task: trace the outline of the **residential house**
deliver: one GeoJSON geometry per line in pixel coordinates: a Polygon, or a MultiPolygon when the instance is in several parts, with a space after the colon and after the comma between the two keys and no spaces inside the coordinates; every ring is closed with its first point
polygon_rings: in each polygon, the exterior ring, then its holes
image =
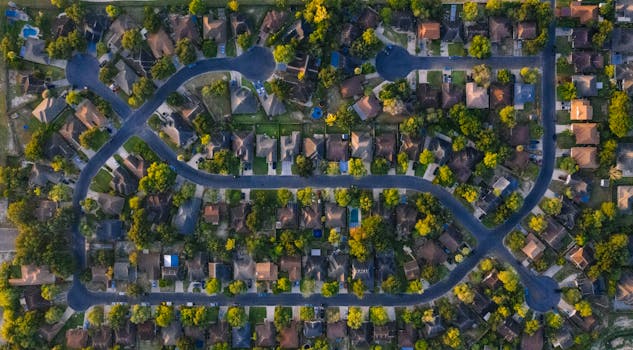
{"type": "Polygon", "coordinates": [[[576,87],[578,97],[592,97],[597,96],[598,92],[597,91],[597,80],[596,76],[592,75],[572,75],[572,81],[576,87]]]}
{"type": "Polygon", "coordinates": [[[132,95],[132,88],[133,84],[137,81],[139,77],[129,65],[123,60],[119,60],[115,65],[118,71],[117,75],[113,78],[113,83],[123,91],[127,95],[132,95]]]}
{"type": "Polygon", "coordinates": [[[570,130],[574,134],[577,145],[598,145],[600,141],[598,127],[598,123],[573,123],[570,130]]]}
{"type": "Polygon", "coordinates": [[[76,148],[81,148],[80,139],[80,135],[87,130],[86,126],[78,119],[71,116],[61,128],[60,127],[59,133],[65,140],[76,148]]]}
{"type": "Polygon", "coordinates": [[[208,265],[209,278],[214,278],[218,279],[222,283],[227,283],[232,280],[233,275],[230,266],[223,263],[210,262],[208,265]]]}
{"type": "Polygon", "coordinates": [[[206,40],[210,40],[218,44],[225,44],[227,40],[227,26],[226,19],[222,18],[213,19],[211,15],[205,15],[203,18],[203,38],[206,40]]]}
{"type": "Polygon", "coordinates": [[[177,212],[173,217],[172,221],[172,225],[176,228],[177,232],[184,235],[189,235],[194,233],[200,211],[201,199],[196,197],[187,200],[178,207],[177,212]]]}
{"type": "Polygon", "coordinates": [[[230,87],[230,94],[231,110],[232,114],[247,114],[256,113],[258,108],[257,101],[251,90],[243,86],[238,86],[236,82],[231,82],[230,87]]]}
{"type": "Polygon", "coordinates": [[[521,333],[521,328],[519,324],[515,320],[511,318],[506,318],[503,323],[500,324],[497,328],[497,333],[504,339],[508,342],[514,342],[515,339],[518,338],[521,333]]]}
{"type": "Polygon", "coordinates": [[[617,150],[617,163],[616,167],[622,172],[623,177],[633,177],[633,144],[629,143],[619,143],[617,150]]]}
{"type": "Polygon", "coordinates": [[[418,24],[418,28],[417,33],[419,40],[440,40],[440,23],[436,21],[429,21],[427,22],[422,22],[418,24]]]}
{"type": "Polygon", "coordinates": [[[350,98],[362,95],[364,91],[363,86],[364,76],[360,75],[356,75],[343,81],[340,85],[340,92],[342,98],[350,98]]]}
{"type": "Polygon", "coordinates": [[[390,24],[395,31],[404,32],[413,32],[414,30],[415,19],[412,12],[407,10],[399,10],[394,12],[393,10],[391,19],[390,24]]]}
{"type": "Polygon", "coordinates": [[[271,34],[278,32],[286,21],[288,17],[288,13],[286,11],[272,10],[267,13],[262,22],[260,29],[258,43],[262,45],[266,43],[266,41],[271,34]]]}
{"type": "Polygon", "coordinates": [[[480,290],[474,289],[474,298],[473,302],[470,306],[480,317],[486,319],[486,316],[496,310],[496,304],[487,296],[479,291],[480,290]]]}
{"type": "Polygon", "coordinates": [[[254,130],[250,132],[234,132],[232,139],[232,147],[235,154],[241,161],[247,165],[250,165],[253,160],[254,154],[254,145],[255,137],[254,130]]]}
{"type": "Polygon", "coordinates": [[[144,159],[139,156],[130,154],[123,160],[123,165],[139,179],[147,175],[147,169],[148,167],[144,159]]]}
{"type": "Polygon", "coordinates": [[[357,21],[357,22],[363,31],[369,28],[375,29],[378,25],[380,21],[380,17],[377,11],[372,8],[368,6],[363,9],[363,10],[357,21]]]}
{"type": "Polygon", "coordinates": [[[615,74],[616,81],[623,91],[625,91],[630,94],[633,93],[633,63],[625,63],[616,65],[615,74]]]}
{"type": "Polygon", "coordinates": [[[568,326],[563,326],[563,328],[557,331],[554,335],[549,338],[551,343],[552,348],[565,350],[569,349],[575,345],[574,337],[570,330],[568,326]]]}
{"type": "Polygon", "coordinates": [[[161,269],[161,275],[162,279],[173,280],[181,279],[182,275],[180,275],[180,268],[179,259],[178,255],[172,254],[174,255],[166,254],[163,257],[163,265],[161,269]]]}
{"type": "Polygon", "coordinates": [[[515,83],[514,88],[514,105],[515,109],[523,110],[525,103],[534,103],[535,99],[535,89],[534,84],[515,83]]]}
{"type": "Polygon", "coordinates": [[[420,268],[418,263],[415,259],[411,259],[403,264],[403,268],[406,279],[410,281],[413,280],[418,280],[420,277],[420,268]]]}
{"type": "Polygon", "coordinates": [[[361,36],[361,32],[360,28],[356,25],[352,23],[345,23],[341,29],[340,35],[340,39],[339,41],[342,46],[350,47],[353,42],[361,36]]]}
{"type": "Polygon", "coordinates": [[[105,37],[105,42],[108,48],[115,53],[119,51],[122,47],[121,43],[123,35],[126,31],[137,28],[137,26],[133,18],[129,14],[123,13],[116,18],[111,24],[108,32],[105,37]]]}
{"type": "Polygon", "coordinates": [[[372,136],[367,132],[359,132],[353,131],[351,134],[351,157],[355,158],[359,158],[366,162],[371,162],[372,160],[373,147],[372,142],[372,136]]]}
{"type": "Polygon", "coordinates": [[[303,330],[303,334],[305,338],[310,339],[318,338],[318,337],[322,336],[323,332],[323,323],[320,319],[315,321],[304,321],[303,330]]]}
{"type": "Polygon", "coordinates": [[[230,227],[237,233],[243,234],[251,232],[250,231],[246,224],[246,219],[250,211],[250,205],[245,203],[241,203],[235,206],[230,209],[230,227]]]}
{"type": "Polygon", "coordinates": [[[286,113],[286,109],[284,103],[274,94],[257,94],[259,101],[267,116],[271,117],[280,115],[286,113]]]}
{"type": "Polygon", "coordinates": [[[571,121],[583,121],[592,120],[593,114],[593,109],[589,100],[585,99],[574,99],[571,101],[570,116],[571,121]]]}
{"type": "Polygon", "coordinates": [[[90,268],[91,272],[91,281],[92,285],[101,289],[106,289],[110,280],[110,277],[108,273],[108,269],[104,266],[93,266],[90,268]]]}
{"type": "Polygon", "coordinates": [[[87,329],[79,328],[67,329],[65,336],[66,338],[66,347],[70,349],[76,349],[80,350],[86,348],[88,345],[89,335],[87,329]]]}
{"type": "Polygon", "coordinates": [[[396,336],[395,325],[395,321],[391,321],[381,326],[374,324],[373,335],[373,341],[377,344],[388,344],[392,343],[396,336]]]}
{"type": "Polygon", "coordinates": [[[393,251],[389,252],[382,252],[376,254],[376,277],[378,282],[382,283],[390,277],[396,275],[396,267],[395,257],[393,251]]]}
{"type": "Polygon", "coordinates": [[[551,247],[555,250],[559,251],[562,247],[563,240],[567,234],[567,230],[559,223],[551,217],[547,217],[546,220],[548,224],[546,229],[540,235],[543,240],[551,247]]]}
{"type": "Polygon", "coordinates": [[[537,30],[537,26],[536,22],[529,22],[525,21],[523,22],[519,22],[517,25],[516,35],[517,39],[522,40],[529,40],[534,39],[536,38],[538,33],[537,30]]]}
{"type": "Polygon", "coordinates": [[[145,322],[138,325],[138,336],[139,340],[146,341],[151,341],[155,340],[156,332],[156,328],[155,324],[153,320],[149,320],[145,322]]]}
{"type": "Polygon", "coordinates": [[[328,256],[328,278],[332,280],[338,281],[340,283],[345,283],[348,281],[349,273],[348,275],[349,265],[349,256],[341,252],[334,252],[328,256]]]}
{"type": "Polygon", "coordinates": [[[488,23],[482,22],[472,22],[465,25],[465,42],[471,42],[475,36],[482,36],[487,38],[489,35],[489,28],[488,23]]]}
{"type": "Polygon", "coordinates": [[[450,83],[442,83],[442,103],[441,107],[444,109],[449,109],[456,104],[462,102],[464,98],[464,89],[460,86],[450,83]]]}
{"type": "Polygon", "coordinates": [[[572,1],[569,6],[570,10],[570,17],[579,19],[580,24],[585,25],[598,20],[599,14],[598,5],[586,5],[579,1],[572,1]]]}
{"type": "Polygon", "coordinates": [[[162,129],[162,130],[169,138],[176,145],[181,148],[185,148],[190,146],[197,138],[196,132],[193,129],[189,124],[185,122],[184,118],[178,113],[172,113],[170,116],[165,118],[166,122],[162,129]]]}
{"type": "Polygon", "coordinates": [[[370,119],[372,119],[379,115],[382,110],[382,107],[379,100],[372,94],[368,95],[370,96],[365,96],[360,99],[352,106],[355,112],[359,115],[360,119],[364,121],[370,119]]]}
{"type": "Polygon", "coordinates": [[[101,242],[112,242],[121,239],[123,236],[123,221],[114,219],[110,219],[108,220],[102,220],[97,223],[95,235],[97,240],[101,242]]]}
{"type": "Polygon", "coordinates": [[[173,32],[174,41],[178,42],[183,39],[188,39],[196,45],[201,45],[201,39],[199,30],[197,22],[195,17],[189,14],[185,15],[174,14],[170,14],[169,17],[170,25],[173,32]]]}
{"type": "Polygon", "coordinates": [[[276,281],[278,278],[278,269],[277,265],[271,262],[256,263],[255,276],[258,281],[276,281]]]}
{"type": "Polygon", "coordinates": [[[424,240],[414,248],[414,253],[419,262],[425,262],[434,265],[442,264],[447,261],[447,255],[443,250],[435,241],[431,240],[424,240]]]}
{"type": "Polygon", "coordinates": [[[351,265],[351,279],[360,279],[368,290],[373,290],[374,286],[374,266],[373,259],[368,259],[364,262],[361,262],[356,259],[353,259],[351,265]]]}
{"type": "Polygon", "coordinates": [[[624,186],[617,186],[617,199],[618,209],[625,212],[630,210],[633,197],[633,186],[628,185],[624,186]]]}
{"type": "Polygon", "coordinates": [[[85,16],[84,19],[83,33],[85,37],[89,43],[97,43],[101,40],[106,29],[110,24],[110,20],[105,14],[101,13],[88,12],[85,16]]]}
{"type": "Polygon", "coordinates": [[[350,328],[349,332],[349,336],[352,347],[358,349],[366,349],[370,347],[370,345],[373,341],[372,336],[373,338],[373,327],[372,323],[364,322],[359,329],[354,329],[350,328]]]}
{"type": "Polygon", "coordinates": [[[61,174],[53,171],[53,170],[50,166],[38,163],[34,163],[31,169],[29,176],[29,187],[43,187],[50,183],[57,184],[61,179],[61,174]]]}
{"type": "Polygon", "coordinates": [[[318,255],[311,255],[303,257],[303,279],[312,279],[316,281],[325,281],[327,278],[327,273],[326,260],[324,256],[320,255],[320,250],[318,255]]]}
{"type": "Polygon", "coordinates": [[[274,347],[276,344],[276,330],[273,322],[266,321],[262,324],[255,325],[255,346],[265,348],[270,347],[274,347]]]}
{"type": "Polygon", "coordinates": [[[488,93],[487,88],[479,86],[475,82],[470,82],[466,84],[466,107],[473,109],[485,109],[489,108],[489,97],[488,93]]]}
{"type": "Polygon", "coordinates": [[[84,99],[75,109],[75,115],[88,129],[97,128],[101,128],[105,127],[108,123],[107,119],[96,107],[90,100],[84,99]]]}
{"type": "Polygon", "coordinates": [[[438,137],[433,137],[429,143],[428,148],[434,155],[435,159],[435,162],[441,165],[445,164],[451,158],[453,153],[451,144],[445,140],[438,137]]]}
{"type": "Polygon", "coordinates": [[[225,321],[218,321],[218,322],[210,325],[207,340],[208,345],[215,345],[221,343],[227,342],[228,335],[230,331],[228,323],[225,321]]]}
{"type": "Polygon", "coordinates": [[[465,183],[470,177],[475,166],[482,158],[482,154],[473,148],[471,147],[466,147],[466,148],[454,154],[451,160],[448,164],[449,167],[455,175],[456,180],[460,182],[465,183]]]}
{"type": "Polygon", "coordinates": [[[633,29],[629,28],[623,28],[615,27],[612,33],[612,45],[611,49],[614,53],[623,54],[628,54],[633,53],[633,29]]]}
{"type": "Polygon", "coordinates": [[[230,19],[231,27],[233,32],[233,36],[236,37],[242,34],[250,34],[251,32],[250,28],[247,22],[247,19],[245,15],[241,13],[234,13],[230,15],[230,19]]]}
{"type": "Polygon", "coordinates": [[[172,56],[174,53],[174,47],[173,43],[171,39],[162,27],[157,32],[153,33],[149,33],[147,36],[147,42],[153,55],[156,59],[160,59],[164,56],[172,56]]]}
{"type": "MultiPolygon", "coordinates": [[[[160,277],[160,257],[161,257],[159,253],[139,253],[137,256],[137,261],[138,273],[146,275],[148,280],[158,280],[160,277]]],[[[141,329],[139,329],[140,334],[141,329]]]]}
{"type": "Polygon", "coordinates": [[[487,288],[492,291],[494,291],[502,287],[503,287],[503,283],[499,278],[499,274],[497,270],[498,269],[494,269],[488,273],[484,278],[482,281],[482,285],[483,285],[487,288]]]}
{"type": "Polygon", "coordinates": [[[449,225],[441,234],[438,239],[442,246],[452,253],[456,253],[459,249],[463,243],[463,237],[459,230],[453,225],[449,225]]]}
{"type": "Polygon", "coordinates": [[[138,190],[138,180],[131,175],[123,166],[118,166],[112,173],[112,179],[110,185],[116,192],[124,196],[128,196],[134,193],[138,190]]]}
{"type": "Polygon", "coordinates": [[[130,266],[129,262],[115,262],[113,268],[113,279],[116,281],[129,281],[130,277],[130,266]]]}
{"type": "Polygon", "coordinates": [[[31,72],[17,72],[16,77],[15,84],[20,87],[20,91],[22,95],[29,94],[40,94],[44,92],[48,87],[47,82],[44,80],[37,77],[31,72]]]}
{"type": "Polygon", "coordinates": [[[36,219],[40,222],[45,222],[52,218],[56,214],[58,207],[57,203],[53,201],[47,200],[42,200],[38,202],[38,203],[34,213],[36,219]]]}
{"type": "Polygon", "coordinates": [[[396,232],[399,238],[408,238],[413,231],[417,220],[418,213],[417,208],[411,205],[403,204],[399,204],[396,208],[396,232]]]}
{"type": "Polygon", "coordinates": [[[633,1],[629,0],[619,0],[615,2],[615,12],[616,22],[629,23],[633,20],[633,1]]]}
{"type": "Polygon", "coordinates": [[[114,330],[115,334],[115,343],[125,348],[131,348],[136,345],[137,329],[137,325],[127,320],[123,327],[117,328],[114,330]]]}
{"type": "Polygon", "coordinates": [[[543,349],[544,343],[543,327],[540,327],[537,331],[530,335],[524,332],[522,336],[520,346],[520,350],[539,350],[543,349]]]}
{"type": "Polygon", "coordinates": [[[92,335],[92,349],[98,349],[103,350],[110,349],[112,345],[112,329],[108,326],[103,325],[95,329],[92,335]]]}
{"type": "Polygon", "coordinates": [[[375,157],[383,158],[393,165],[394,162],[396,147],[396,137],[394,133],[387,133],[376,136],[375,149],[375,157]]]}
{"type": "Polygon", "coordinates": [[[531,233],[527,236],[525,245],[522,249],[522,251],[530,260],[534,261],[539,260],[542,256],[545,250],[545,245],[535,236],[531,233]]]}
{"type": "Polygon", "coordinates": [[[491,83],[490,92],[490,108],[495,109],[502,108],[506,106],[512,105],[513,98],[512,91],[513,93],[512,85],[508,84],[502,84],[497,82],[491,83]]]}
{"type": "MultiPolygon", "coordinates": [[[[128,57],[126,57],[126,63],[130,65],[137,73],[147,76],[151,73],[150,70],[156,64],[156,59],[150,51],[143,47],[139,50],[129,53],[128,57]]],[[[165,47],[165,52],[168,52],[169,47],[165,47]]],[[[167,53],[164,54],[167,56],[167,53]]]]}
{"type": "Polygon", "coordinates": [[[406,323],[403,329],[399,329],[397,334],[398,342],[397,344],[399,349],[413,349],[415,344],[418,339],[418,331],[412,323],[406,323]]]}
{"type": "Polygon", "coordinates": [[[182,326],[178,320],[173,320],[167,327],[161,328],[161,337],[163,346],[174,346],[177,344],[177,340],[182,336],[182,326]]]}
{"type": "Polygon", "coordinates": [[[489,20],[490,42],[494,44],[502,43],[506,38],[512,38],[512,26],[510,22],[509,18],[503,17],[491,17],[489,20]]]}
{"type": "Polygon", "coordinates": [[[629,273],[623,273],[620,278],[617,284],[616,300],[629,305],[633,305],[633,274],[629,273]]]}
{"type": "Polygon", "coordinates": [[[300,280],[302,275],[301,272],[301,264],[302,264],[300,256],[285,256],[280,259],[279,271],[287,273],[288,277],[291,282],[295,282],[300,280]]]}
{"type": "Polygon", "coordinates": [[[315,159],[320,160],[324,158],[325,154],[325,147],[324,136],[320,134],[315,134],[310,137],[303,138],[303,153],[306,158],[311,159],[315,159]]]}
{"type": "Polygon", "coordinates": [[[163,223],[169,220],[172,201],[172,196],[168,193],[163,193],[161,194],[156,194],[150,195],[146,197],[146,205],[145,209],[147,214],[147,218],[149,222],[158,223],[163,223]]]}
{"type": "Polygon", "coordinates": [[[417,84],[416,95],[420,107],[425,109],[432,108],[438,108],[440,104],[439,103],[441,100],[440,94],[440,90],[427,83],[417,84]]]}
{"type": "Polygon", "coordinates": [[[55,274],[54,274],[49,270],[48,266],[37,266],[32,264],[30,265],[20,265],[21,278],[10,278],[8,281],[11,286],[37,286],[45,284],[54,284],[56,280],[55,274]]]}
{"type": "Polygon", "coordinates": [[[339,134],[328,134],[325,147],[326,151],[326,159],[329,161],[348,161],[348,148],[349,142],[341,137],[343,136],[339,134]]]}
{"type": "Polygon", "coordinates": [[[439,315],[435,315],[430,321],[425,321],[423,327],[421,331],[425,338],[435,338],[442,334],[446,329],[443,324],[442,320],[439,315]]]}
{"type": "Polygon", "coordinates": [[[74,21],[65,14],[55,17],[55,21],[52,26],[52,33],[55,38],[68,36],[71,32],[75,30],[76,27],[74,21]]]}
{"type": "Polygon", "coordinates": [[[288,206],[281,208],[277,208],[277,229],[298,229],[298,209],[296,204],[289,204],[288,206]]]}
{"type": "Polygon", "coordinates": [[[596,73],[604,68],[604,56],[599,53],[592,53],[584,51],[573,51],[572,54],[572,63],[574,67],[575,72],[582,74],[596,73]]]}
{"type": "Polygon", "coordinates": [[[282,39],[284,42],[288,42],[294,39],[299,42],[300,42],[312,32],[312,28],[306,21],[302,19],[298,19],[292,24],[288,28],[282,39]]]}
{"type": "Polygon", "coordinates": [[[567,259],[571,262],[578,268],[582,270],[586,269],[590,265],[594,262],[594,253],[592,248],[587,246],[580,247],[582,246],[576,246],[570,250],[567,254],[567,259]]]}
{"type": "Polygon", "coordinates": [[[418,161],[422,143],[422,138],[415,135],[401,133],[400,138],[400,152],[405,153],[410,161],[418,161]]]}
{"type": "Polygon", "coordinates": [[[256,266],[252,259],[252,257],[247,254],[239,254],[233,261],[233,279],[245,281],[254,280],[256,275],[255,274],[256,266]]]}
{"type": "Polygon", "coordinates": [[[334,203],[329,202],[325,204],[325,226],[328,228],[346,228],[346,215],[347,211],[345,207],[341,207],[334,203]]]}
{"type": "Polygon", "coordinates": [[[292,319],[289,326],[282,329],[279,333],[279,344],[280,348],[285,349],[295,349],[299,348],[298,322],[292,319]]]}
{"type": "Polygon", "coordinates": [[[509,141],[508,141],[510,145],[515,147],[521,145],[527,145],[530,140],[530,129],[528,124],[522,124],[510,129],[505,129],[505,133],[509,134],[508,137],[509,141]]]}
{"type": "Polygon", "coordinates": [[[326,328],[326,332],[328,340],[335,341],[339,341],[347,336],[347,326],[345,321],[341,320],[334,322],[328,322],[326,328]]]}
{"type": "Polygon", "coordinates": [[[277,138],[272,138],[267,135],[263,134],[258,134],[256,137],[256,156],[262,158],[266,159],[267,163],[271,164],[277,161],[277,138]]]}
{"type": "Polygon", "coordinates": [[[211,140],[206,148],[208,153],[207,154],[207,158],[212,159],[215,153],[223,149],[231,149],[231,139],[232,135],[230,131],[222,131],[216,132],[211,134],[211,140]]]}
{"type": "Polygon", "coordinates": [[[295,156],[299,154],[299,151],[301,143],[301,133],[298,131],[293,131],[290,136],[284,135],[280,137],[280,160],[284,162],[293,162],[295,156]]]}
{"type": "Polygon", "coordinates": [[[575,160],[577,164],[580,169],[595,169],[599,167],[597,155],[597,147],[572,147],[570,153],[571,157],[575,160]]]}
{"type": "Polygon", "coordinates": [[[63,97],[44,97],[40,104],[32,110],[32,114],[39,122],[47,124],[53,122],[62,112],[65,108],[67,104],[63,97]]]}

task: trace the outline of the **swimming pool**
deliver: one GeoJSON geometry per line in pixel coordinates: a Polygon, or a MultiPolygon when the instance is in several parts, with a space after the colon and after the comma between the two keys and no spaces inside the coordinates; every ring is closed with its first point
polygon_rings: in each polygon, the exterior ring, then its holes
{"type": "Polygon", "coordinates": [[[34,38],[38,38],[39,34],[39,28],[33,27],[27,24],[22,28],[21,35],[21,37],[26,38],[30,38],[28,37],[34,38]]]}
{"type": "Polygon", "coordinates": [[[360,222],[360,213],[358,208],[352,208],[350,209],[349,220],[349,227],[352,228],[358,227],[360,222]]]}

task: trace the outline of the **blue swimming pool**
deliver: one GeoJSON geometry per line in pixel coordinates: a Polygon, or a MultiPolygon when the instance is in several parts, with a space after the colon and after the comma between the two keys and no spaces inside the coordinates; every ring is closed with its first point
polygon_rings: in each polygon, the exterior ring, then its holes
{"type": "Polygon", "coordinates": [[[360,216],[359,209],[357,208],[352,208],[351,207],[349,216],[350,216],[349,220],[349,224],[350,228],[358,227],[359,226],[360,216]]]}
{"type": "Polygon", "coordinates": [[[22,28],[21,35],[24,38],[37,38],[39,34],[39,29],[35,27],[33,27],[27,24],[22,28]]]}

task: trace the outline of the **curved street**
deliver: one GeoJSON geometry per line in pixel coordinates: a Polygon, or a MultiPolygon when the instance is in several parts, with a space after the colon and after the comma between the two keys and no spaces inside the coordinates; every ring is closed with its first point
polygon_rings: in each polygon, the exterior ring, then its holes
{"type": "MultiPolygon", "coordinates": [[[[206,72],[232,70],[239,71],[250,80],[266,80],[275,70],[275,62],[269,50],[256,46],[238,58],[207,59],[181,69],[160,86],[149,100],[134,112],[125,103],[100,82],[95,74],[85,74],[86,67],[99,67],[92,56],[80,55],[68,62],[67,78],[75,87],[86,87],[108,101],[125,122],[117,133],[90,159],[77,180],[73,197],[73,205],[77,215],[81,215],[80,201],[86,197],[91,180],[111,156],[133,135],[141,136],[164,160],[174,167],[179,175],[195,183],[214,188],[257,188],[348,187],[353,185],[362,188],[401,188],[432,193],[452,214],[454,218],[475,236],[478,242],[473,252],[443,280],[431,286],[420,295],[414,294],[391,295],[383,294],[368,294],[361,300],[350,294],[325,298],[318,294],[305,298],[300,294],[269,295],[261,297],[250,293],[230,298],[223,295],[211,296],[187,293],[152,293],[136,298],[110,293],[88,291],[81,283],[77,274],[68,296],[69,305],[77,310],[86,310],[90,305],[123,301],[157,303],[167,300],[179,305],[188,302],[229,304],[236,302],[245,305],[302,305],[307,303],[337,305],[374,305],[397,306],[428,302],[442,296],[469,273],[484,256],[492,255],[512,265],[517,271],[525,288],[528,305],[536,311],[546,311],[554,307],[560,298],[557,283],[549,278],[535,275],[516,261],[503,245],[503,239],[539,202],[549,185],[555,164],[555,104],[553,92],[555,87],[554,52],[554,24],[549,27],[549,40],[541,57],[495,57],[485,60],[441,58],[407,57],[402,54],[403,49],[394,47],[390,55],[380,53],[376,59],[377,70],[385,78],[391,80],[405,76],[410,70],[449,66],[456,68],[482,63],[505,68],[542,65],[543,73],[541,85],[542,120],[544,129],[543,144],[543,163],[538,177],[523,206],[503,224],[492,229],[486,228],[451,194],[442,188],[418,177],[399,175],[371,175],[357,178],[350,176],[316,176],[305,178],[294,176],[244,176],[237,178],[205,173],[177,160],[176,154],[146,125],[146,121],[168,95],[189,79],[206,72]]],[[[80,266],[84,267],[86,259],[85,242],[77,223],[73,230],[73,248],[80,266]]]]}

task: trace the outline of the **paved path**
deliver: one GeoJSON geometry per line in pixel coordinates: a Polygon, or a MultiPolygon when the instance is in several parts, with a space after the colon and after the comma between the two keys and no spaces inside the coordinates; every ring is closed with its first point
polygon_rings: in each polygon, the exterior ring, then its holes
{"type": "MultiPolygon", "coordinates": [[[[68,79],[74,86],[85,86],[109,101],[126,122],[106,145],[91,158],[79,177],[73,197],[76,214],[81,215],[79,202],[85,197],[91,180],[102,166],[131,135],[140,135],[166,162],[175,167],[179,175],[197,184],[215,188],[270,188],[334,187],[385,188],[395,187],[433,193],[460,223],[476,237],[478,242],[473,252],[443,280],[431,286],[421,295],[403,295],[369,294],[362,300],[348,294],[325,298],[317,294],[307,298],[295,293],[259,297],[254,294],[246,294],[231,298],[222,295],[214,296],[184,293],[150,293],[140,298],[132,298],[111,293],[91,292],[76,278],[68,297],[69,303],[75,310],[86,310],[90,305],[123,301],[157,303],[165,301],[181,304],[188,302],[229,304],[235,302],[245,305],[301,305],[307,303],[337,305],[409,305],[427,302],[442,296],[467,275],[484,256],[492,255],[509,263],[516,269],[526,290],[526,299],[529,306],[536,311],[546,311],[554,307],[560,298],[555,280],[535,275],[520,264],[502,245],[503,238],[536,206],[547,189],[553,172],[555,156],[554,95],[555,78],[553,45],[554,39],[554,23],[549,28],[550,39],[541,57],[508,57],[477,60],[466,58],[452,59],[437,57],[412,57],[402,48],[395,47],[390,55],[382,53],[377,57],[377,69],[384,78],[392,80],[406,75],[413,69],[434,69],[448,66],[461,69],[484,62],[494,67],[516,68],[543,65],[542,93],[542,115],[544,130],[543,149],[544,153],[543,164],[533,189],[525,199],[523,207],[503,224],[493,229],[486,228],[446,190],[420,178],[408,176],[368,176],[357,178],[346,176],[316,176],[308,178],[293,176],[243,176],[239,178],[207,174],[178,161],[174,152],[144,125],[151,114],[166,98],[168,94],[196,75],[215,70],[237,70],[250,80],[264,80],[273,73],[274,62],[269,51],[263,48],[254,48],[234,59],[219,58],[206,60],[180,70],[159,88],[151,99],[137,110],[133,111],[97,79],[96,75],[79,74],[86,66],[96,68],[96,61],[88,56],[78,56],[69,62],[68,79]]],[[[78,261],[85,265],[85,242],[77,227],[73,231],[74,248],[78,261]]]]}

